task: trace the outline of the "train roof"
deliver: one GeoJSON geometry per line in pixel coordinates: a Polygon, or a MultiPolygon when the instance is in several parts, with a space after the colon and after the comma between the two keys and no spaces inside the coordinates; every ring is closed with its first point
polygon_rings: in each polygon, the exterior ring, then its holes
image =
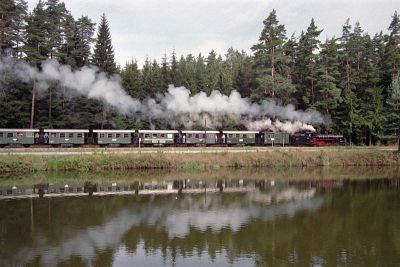
{"type": "Polygon", "coordinates": [[[3,128],[5,129],[0,129],[0,132],[39,132],[39,129],[17,129],[3,128]]]}
{"type": "Polygon", "coordinates": [[[282,131],[280,132],[266,131],[261,131],[261,133],[268,134],[290,134],[287,132],[282,131]]]}
{"type": "Polygon", "coordinates": [[[139,133],[178,133],[178,130],[138,130],[139,133]]]}
{"type": "Polygon", "coordinates": [[[137,131],[133,130],[110,130],[98,129],[94,129],[93,132],[96,133],[134,133],[137,131]]]}
{"type": "Polygon", "coordinates": [[[343,135],[335,134],[317,134],[316,137],[323,138],[343,138],[343,135]]]}
{"type": "Polygon", "coordinates": [[[206,130],[208,131],[202,130],[182,130],[182,133],[198,134],[207,133],[214,134],[218,134],[219,132],[220,131],[212,130],[206,130]]]}
{"type": "Polygon", "coordinates": [[[257,134],[260,132],[258,131],[221,131],[225,134],[257,134]]]}
{"type": "Polygon", "coordinates": [[[75,132],[82,133],[87,133],[90,131],[86,129],[45,129],[42,131],[52,133],[77,133],[75,132]]]}

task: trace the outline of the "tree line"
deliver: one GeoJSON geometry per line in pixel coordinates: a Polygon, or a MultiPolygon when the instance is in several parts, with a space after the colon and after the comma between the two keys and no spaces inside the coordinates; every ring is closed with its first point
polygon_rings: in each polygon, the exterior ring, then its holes
{"type": "MultiPolygon", "coordinates": [[[[271,11],[263,22],[263,28],[258,42],[251,47],[252,54],[231,48],[222,56],[211,50],[208,55],[192,54],[177,56],[174,50],[159,61],[147,58],[141,68],[134,58],[121,67],[115,63],[111,34],[106,17],[102,16],[96,32],[96,25],[87,15],[75,19],[60,0],[39,1],[33,11],[28,14],[26,1],[21,0],[3,0],[0,4],[0,57],[10,57],[27,62],[40,69],[43,59],[54,59],[75,69],[92,64],[110,76],[119,74],[126,92],[133,97],[143,99],[165,92],[169,84],[187,87],[193,94],[203,91],[208,94],[213,90],[219,90],[226,95],[236,89],[242,96],[258,102],[266,98],[275,98],[284,105],[291,104],[300,109],[316,109],[325,116],[325,124],[317,126],[321,132],[343,133],[349,143],[370,144],[393,142],[396,136],[399,141],[400,131],[400,17],[395,11],[387,28],[373,35],[366,32],[358,22],[351,24],[349,18],[342,26],[342,36],[328,38],[322,41],[320,37],[323,30],[318,27],[313,18],[307,28],[298,35],[287,36],[286,26],[280,23],[275,10],[271,11]]],[[[148,127],[148,122],[134,119],[120,114],[115,110],[96,100],[66,94],[64,90],[51,85],[45,95],[36,95],[35,84],[24,83],[16,79],[12,73],[3,73],[0,79],[0,127],[111,128],[148,127]]]]}

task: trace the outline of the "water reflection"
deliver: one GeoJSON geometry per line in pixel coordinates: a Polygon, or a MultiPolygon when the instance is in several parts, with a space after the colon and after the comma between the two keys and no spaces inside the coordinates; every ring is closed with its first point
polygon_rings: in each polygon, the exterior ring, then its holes
{"type": "Polygon", "coordinates": [[[217,266],[275,266],[293,264],[297,266],[313,266],[326,265],[395,266],[400,264],[400,204],[399,191],[400,179],[353,180],[316,180],[290,181],[233,179],[215,180],[177,180],[159,184],[140,181],[140,190],[168,190],[168,186],[183,193],[179,198],[177,194],[163,194],[116,196],[70,197],[56,198],[4,199],[0,201],[0,266],[20,265],[41,266],[77,266],[81,265],[106,266],[185,266],[192,264],[199,266],[208,266],[213,264],[217,266]],[[215,191],[202,190],[194,194],[184,193],[199,188],[215,189],[215,191]],[[255,189],[230,192],[228,188],[255,189]]]}

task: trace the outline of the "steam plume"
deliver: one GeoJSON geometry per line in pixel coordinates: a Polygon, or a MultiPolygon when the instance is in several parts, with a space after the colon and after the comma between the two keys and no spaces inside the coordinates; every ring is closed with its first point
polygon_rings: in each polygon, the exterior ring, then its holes
{"type": "Polygon", "coordinates": [[[119,76],[108,77],[103,73],[99,73],[96,67],[83,67],[78,70],[72,70],[68,65],[62,65],[54,60],[47,60],[42,63],[42,71],[23,62],[4,59],[0,64],[0,74],[9,71],[13,73],[24,82],[31,82],[36,79],[39,93],[46,91],[52,84],[65,89],[70,95],[80,95],[99,100],[115,108],[123,114],[150,119],[166,119],[171,126],[183,125],[189,128],[194,124],[207,119],[209,127],[217,127],[221,125],[222,121],[226,118],[245,125],[249,129],[254,130],[269,129],[273,131],[285,131],[292,132],[303,129],[314,130],[310,123],[323,123],[323,118],[319,112],[312,110],[303,111],[295,109],[293,105],[282,106],[273,100],[264,100],[261,104],[251,103],[249,99],[243,97],[235,90],[229,95],[225,95],[218,91],[212,91],[210,96],[203,92],[193,95],[184,87],[175,87],[171,84],[165,93],[153,98],[146,99],[142,102],[129,96],[123,88],[119,76]],[[263,120],[256,120],[263,117],[263,120]]]}

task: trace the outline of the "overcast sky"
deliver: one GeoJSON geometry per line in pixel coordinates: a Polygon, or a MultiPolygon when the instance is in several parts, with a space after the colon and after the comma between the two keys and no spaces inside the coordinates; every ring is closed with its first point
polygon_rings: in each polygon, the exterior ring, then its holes
{"type": "MultiPolygon", "coordinates": [[[[306,29],[313,17],[318,27],[324,30],[321,35],[322,39],[334,36],[340,36],[341,26],[349,17],[353,25],[356,20],[360,22],[363,29],[372,35],[381,30],[387,30],[395,10],[400,11],[400,2],[396,0],[273,0],[112,0],[64,0],[67,8],[76,19],[82,15],[88,15],[94,22],[98,23],[101,15],[104,11],[109,22],[110,29],[117,62],[123,66],[126,62],[133,58],[137,59],[141,67],[146,57],[160,61],[165,52],[169,58],[174,48],[177,55],[192,53],[196,55],[200,52],[207,55],[211,49],[223,55],[229,47],[250,52],[250,47],[256,43],[263,26],[262,22],[272,9],[276,9],[279,21],[286,26],[288,37],[294,32],[298,35],[301,31],[306,29]]],[[[28,0],[30,11],[39,0],[28,0]]]]}

